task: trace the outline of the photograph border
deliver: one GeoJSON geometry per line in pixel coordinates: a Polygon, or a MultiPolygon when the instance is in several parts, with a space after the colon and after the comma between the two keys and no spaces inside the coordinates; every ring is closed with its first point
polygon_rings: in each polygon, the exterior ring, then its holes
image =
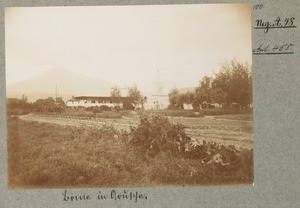
{"type": "MultiPolygon", "coordinates": [[[[1,176],[0,207],[7,207],[82,207],[109,207],[200,207],[296,207],[298,201],[297,194],[299,190],[296,185],[297,179],[297,148],[300,133],[297,124],[299,120],[299,91],[300,85],[298,68],[300,64],[299,48],[295,48],[294,55],[281,57],[271,56],[252,56],[253,76],[254,152],[254,186],[215,186],[181,187],[133,188],[126,188],[126,190],[137,191],[147,195],[148,199],[135,204],[131,201],[84,201],[69,203],[64,202],[62,195],[65,189],[8,190],[7,181],[7,153],[6,130],[5,55],[4,32],[4,7],[20,6],[78,6],[127,5],[177,4],[222,3],[237,3],[236,1],[169,1],[95,1],[90,0],[86,1],[77,0],[73,1],[65,0],[56,1],[44,0],[38,2],[33,0],[23,1],[15,1],[11,0],[1,2],[1,28],[0,33],[2,38],[0,44],[1,51],[0,62],[1,96],[0,100],[1,130],[0,171],[1,176]],[[288,109],[284,108],[288,100],[288,109]],[[277,58],[285,58],[279,62],[277,58]],[[278,84],[283,88],[279,91],[278,84]],[[285,154],[287,150],[291,151],[285,154]]],[[[279,11],[282,16],[294,16],[299,20],[300,8],[299,2],[291,0],[281,1],[276,2],[264,1],[266,12],[256,13],[252,15],[252,24],[256,18],[266,19],[275,18],[279,11]],[[282,4],[288,6],[282,9],[282,4]]],[[[285,34],[281,31],[275,31],[267,37],[261,32],[252,30],[252,46],[267,40],[271,43],[277,43],[279,36],[299,44],[299,28],[285,34]]],[[[109,191],[113,188],[88,188],[84,189],[67,189],[74,194],[85,194],[109,191]]],[[[239,3],[258,3],[253,0],[245,1],[239,3]]],[[[125,188],[115,188],[121,192],[125,188]]]]}

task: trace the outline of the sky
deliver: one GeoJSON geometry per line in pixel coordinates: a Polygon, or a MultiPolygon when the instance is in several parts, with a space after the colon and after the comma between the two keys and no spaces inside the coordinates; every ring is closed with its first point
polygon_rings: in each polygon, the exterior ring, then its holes
{"type": "Polygon", "coordinates": [[[197,5],[169,5],[123,6],[71,7],[15,7],[5,8],[5,41],[6,81],[7,85],[29,79],[53,68],[62,68],[99,79],[108,81],[119,86],[131,86],[135,84],[143,91],[152,91],[154,84],[158,79],[159,70],[159,80],[164,83],[165,91],[175,86],[179,88],[196,86],[204,75],[212,75],[220,70],[222,64],[235,58],[239,63],[252,62],[251,47],[251,8],[249,4],[199,4],[197,5]]]}

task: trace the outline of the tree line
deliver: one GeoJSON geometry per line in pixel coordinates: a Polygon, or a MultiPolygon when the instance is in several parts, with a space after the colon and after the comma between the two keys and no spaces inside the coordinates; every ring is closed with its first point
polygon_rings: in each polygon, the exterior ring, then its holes
{"type": "Polygon", "coordinates": [[[193,90],[185,93],[181,93],[177,88],[173,88],[169,93],[169,103],[170,101],[169,109],[183,109],[185,104],[192,105],[193,109],[209,108],[215,106],[216,103],[220,106],[237,106],[241,109],[244,109],[248,107],[252,104],[252,77],[251,66],[247,64],[242,64],[234,60],[230,62],[223,65],[220,71],[213,76],[205,76],[199,81],[199,85],[193,90]]]}
{"type": "MultiPolygon", "coordinates": [[[[34,102],[28,102],[27,96],[24,95],[20,98],[7,98],[7,115],[18,115],[27,114],[31,112],[61,112],[65,111],[66,104],[65,104],[64,100],[60,97],[55,98],[51,97],[44,99],[39,99],[34,102]]],[[[133,86],[128,88],[127,100],[123,101],[123,109],[132,110],[138,108],[142,109],[147,98],[143,96],[141,92],[136,85],[133,86]]],[[[121,101],[120,96],[121,98],[121,92],[119,86],[115,86],[111,88],[110,95],[113,102],[120,103],[121,101]]],[[[98,110],[99,112],[105,110],[112,110],[107,106],[102,106],[98,108],[97,107],[87,108],[87,110],[98,110]]]]}
{"type": "MultiPolygon", "coordinates": [[[[173,88],[169,93],[169,109],[184,109],[185,104],[192,106],[194,110],[213,107],[216,103],[221,106],[238,106],[240,109],[249,107],[252,103],[252,79],[251,66],[247,64],[242,64],[234,60],[223,65],[220,71],[213,76],[204,76],[199,82],[198,86],[195,87],[194,90],[183,93],[176,88],[173,88]]],[[[13,98],[7,100],[7,110],[8,114],[23,114],[34,111],[41,112],[62,112],[65,108],[65,102],[60,98],[55,99],[51,97],[44,99],[39,99],[32,103],[27,102],[27,98],[24,94],[21,99],[13,98]]],[[[128,110],[139,109],[144,109],[144,105],[147,101],[147,97],[143,95],[136,85],[128,88],[127,99],[125,102],[123,99],[123,108],[128,110]]],[[[111,87],[110,95],[113,101],[113,102],[121,103],[121,89],[117,86],[111,87]]]]}
{"type": "Polygon", "coordinates": [[[10,115],[17,115],[26,114],[32,112],[63,112],[65,107],[65,103],[61,97],[58,97],[55,99],[51,97],[44,99],[39,99],[34,102],[28,102],[27,96],[23,95],[20,99],[16,98],[8,98],[7,101],[7,114],[10,115]]]}

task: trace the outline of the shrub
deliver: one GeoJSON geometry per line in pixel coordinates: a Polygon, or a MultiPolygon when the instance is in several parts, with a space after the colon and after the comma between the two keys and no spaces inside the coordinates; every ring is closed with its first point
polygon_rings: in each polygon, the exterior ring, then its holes
{"type": "Polygon", "coordinates": [[[160,115],[154,115],[150,117],[149,115],[142,115],[140,120],[140,124],[136,127],[130,127],[129,139],[129,143],[139,148],[139,150],[146,153],[146,156],[150,155],[152,156],[157,154],[161,152],[169,152],[176,155],[181,155],[185,149],[185,145],[190,138],[186,134],[184,130],[184,126],[180,124],[172,124],[167,118],[160,115]]]}
{"type": "Polygon", "coordinates": [[[58,106],[60,105],[52,107],[52,112],[54,112],[61,113],[65,111],[64,107],[62,106],[58,106]]]}
{"type": "Polygon", "coordinates": [[[192,138],[186,145],[186,151],[183,156],[187,159],[195,159],[201,161],[201,165],[215,165],[215,171],[221,174],[225,173],[230,171],[230,173],[235,172],[241,173],[243,177],[250,178],[250,180],[253,175],[253,149],[249,150],[240,148],[241,149],[236,149],[236,147],[232,145],[224,146],[211,141],[199,140],[192,138]]]}
{"type": "Polygon", "coordinates": [[[105,105],[101,105],[100,108],[101,111],[110,111],[111,109],[109,106],[105,105]]]}
{"type": "Polygon", "coordinates": [[[83,110],[87,111],[92,111],[93,109],[92,105],[91,107],[88,107],[83,110]]]}

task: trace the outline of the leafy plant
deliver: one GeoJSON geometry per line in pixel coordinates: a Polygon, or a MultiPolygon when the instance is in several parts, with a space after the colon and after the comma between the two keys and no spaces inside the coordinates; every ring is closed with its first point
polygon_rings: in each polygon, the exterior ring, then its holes
{"type": "Polygon", "coordinates": [[[167,119],[169,118],[159,115],[151,115],[153,116],[146,115],[142,115],[140,120],[140,124],[136,127],[130,127],[129,140],[130,144],[138,147],[142,151],[146,153],[146,155],[155,155],[161,152],[171,152],[172,154],[179,155],[183,153],[185,149],[185,145],[190,138],[186,134],[184,130],[184,126],[180,124],[173,124],[167,119]]]}

